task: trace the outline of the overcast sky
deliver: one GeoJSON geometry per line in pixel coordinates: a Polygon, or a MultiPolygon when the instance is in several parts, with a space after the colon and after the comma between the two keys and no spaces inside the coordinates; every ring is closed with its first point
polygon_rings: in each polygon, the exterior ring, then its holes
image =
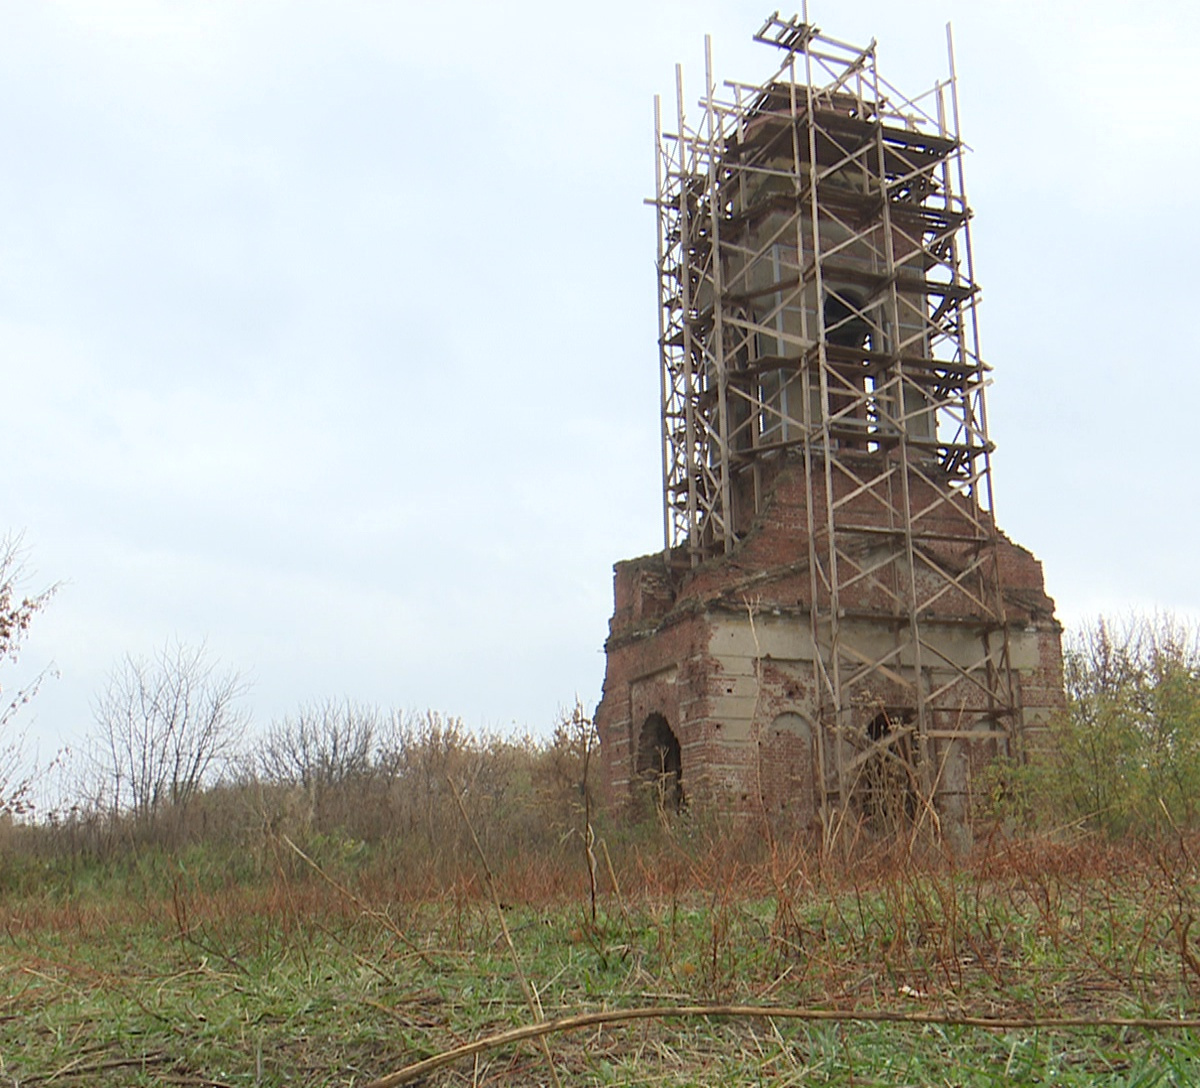
{"type": "MultiPolygon", "coordinates": [[[[253,715],[262,726],[310,701],[340,696],[388,707],[441,709],[477,727],[547,731],[560,706],[599,699],[613,561],[661,548],[654,251],[652,95],[672,95],[677,60],[691,101],[702,93],[704,33],[713,34],[717,77],[757,82],[769,75],[775,52],[750,41],[770,7],[745,0],[612,0],[608,3],[204,0],[191,3],[0,0],[0,339],[7,465],[0,477],[0,529],[23,533],[32,586],[63,582],[14,667],[0,671],[5,689],[51,662],[59,671],[24,720],[43,755],[88,734],[93,697],[122,653],[150,654],[169,638],[198,644],[251,678],[253,715]]],[[[1200,616],[1195,452],[1200,143],[1194,85],[1200,65],[1200,5],[1184,2],[814,0],[812,21],[844,41],[878,40],[881,73],[913,95],[947,75],[944,23],[954,23],[978,277],[984,353],[995,369],[990,415],[1000,525],[1041,559],[1062,619],[1155,606],[1200,616]]]]}

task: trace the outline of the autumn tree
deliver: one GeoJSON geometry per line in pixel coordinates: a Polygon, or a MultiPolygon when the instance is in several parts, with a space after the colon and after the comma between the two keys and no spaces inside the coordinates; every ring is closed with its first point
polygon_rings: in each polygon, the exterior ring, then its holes
{"type": "Polygon", "coordinates": [[[1052,779],[1046,792],[1071,816],[1100,826],[1112,833],[1149,828],[1163,819],[1184,827],[1200,825],[1200,632],[1169,616],[1137,617],[1118,624],[1102,619],[1067,638],[1063,665],[1068,708],[1055,725],[1055,757],[1049,769],[1052,779]]]}
{"type": "Polygon", "coordinates": [[[220,669],[203,647],[169,642],[150,659],[127,655],[111,670],[106,687],[94,704],[94,718],[98,728],[97,757],[109,802],[115,812],[132,814],[138,821],[150,824],[167,807],[182,811],[234,756],[246,728],[247,714],[241,704],[249,686],[237,671],[220,669]]]}
{"type": "MultiPolygon", "coordinates": [[[[34,617],[45,605],[58,587],[54,586],[37,593],[28,593],[22,587],[24,579],[23,555],[19,538],[9,537],[0,542],[0,661],[14,662],[34,617]]],[[[0,684],[0,814],[14,815],[26,812],[31,806],[31,774],[25,770],[21,737],[13,734],[18,713],[33,697],[46,675],[43,671],[30,682],[14,691],[8,691],[0,684]]]]}

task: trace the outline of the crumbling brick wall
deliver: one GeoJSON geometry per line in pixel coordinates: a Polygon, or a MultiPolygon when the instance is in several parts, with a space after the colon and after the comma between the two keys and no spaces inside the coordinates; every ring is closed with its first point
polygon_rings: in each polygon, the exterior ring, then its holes
{"type": "MultiPolygon", "coordinates": [[[[607,670],[598,714],[602,794],[616,809],[635,803],[646,787],[636,765],[639,734],[650,715],[661,714],[679,741],[683,789],[689,804],[715,806],[734,813],[767,815],[798,829],[816,829],[832,788],[829,766],[821,767],[810,608],[813,582],[807,568],[807,493],[802,473],[796,468],[778,473],[769,502],[735,552],[687,570],[672,571],[661,554],[620,562],[615,566],[615,609],[606,646],[607,670]]],[[[1027,749],[1037,751],[1045,721],[1062,704],[1060,632],[1037,559],[1002,536],[997,548],[1008,616],[1011,659],[1027,749]]],[[[963,819],[998,753],[1020,757],[1004,734],[990,732],[985,697],[969,683],[961,680],[943,703],[957,707],[953,716],[943,709],[931,724],[936,733],[964,732],[964,736],[929,739],[930,775],[940,808],[950,819],[963,819]]],[[[924,619],[924,638],[942,639],[950,654],[975,606],[966,595],[950,590],[924,619]]],[[[894,706],[906,696],[881,682],[854,712],[854,729],[865,738],[883,706],[894,706]]],[[[880,612],[880,623],[890,622],[877,590],[866,590],[843,605],[865,615],[880,612]]],[[[949,566],[961,560],[947,542],[936,558],[949,566]]],[[[865,640],[876,637],[868,618],[856,629],[865,640]]],[[[825,747],[846,739],[824,737],[825,747]]],[[[879,514],[864,506],[863,518],[879,514]]]]}

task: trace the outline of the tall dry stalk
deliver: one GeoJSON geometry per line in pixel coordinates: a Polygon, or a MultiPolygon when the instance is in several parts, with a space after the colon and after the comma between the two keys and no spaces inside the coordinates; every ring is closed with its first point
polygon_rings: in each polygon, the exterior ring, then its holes
{"type": "MultiPolygon", "coordinates": [[[[461,793],[456,784],[448,776],[447,781],[469,833],[477,853],[507,947],[528,1006],[536,1024],[544,1023],[545,1017],[536,991],[530,984],[522,966],[508,927],[499,895],[494,875],[462,799],[461,793]]],[[[552,1081],[556,1088],[562,1088],[546,1038],[539,1035],[539,1041],[552,1081]]]]}

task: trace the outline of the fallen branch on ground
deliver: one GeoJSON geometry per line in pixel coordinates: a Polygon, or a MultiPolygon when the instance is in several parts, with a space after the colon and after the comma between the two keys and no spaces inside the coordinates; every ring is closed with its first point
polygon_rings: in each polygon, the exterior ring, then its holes
{"type": "Polygon", "coordinates": [[[390,1088],[411,1082],[437,1069],[467,1057],[522,1041],[600,1025],[639,1020],[708,1017],[774,1019],[845,1022],[849,1021],[912,1024],[934,1024],[1000,1030],[1099,1027],[1121,1027],[1151,1031],[1200,1029],[1200,1018],[1168,1019],[1164,1018],[1014,1017],[977,1017],[950,1013],[840,1010],[734,1005],[695,1005],[691,1006],[659,1006],[601,1011],[560,1018],[506,1030],[435,1055],[368,1083],[364,1088],[390,1088]]]}

